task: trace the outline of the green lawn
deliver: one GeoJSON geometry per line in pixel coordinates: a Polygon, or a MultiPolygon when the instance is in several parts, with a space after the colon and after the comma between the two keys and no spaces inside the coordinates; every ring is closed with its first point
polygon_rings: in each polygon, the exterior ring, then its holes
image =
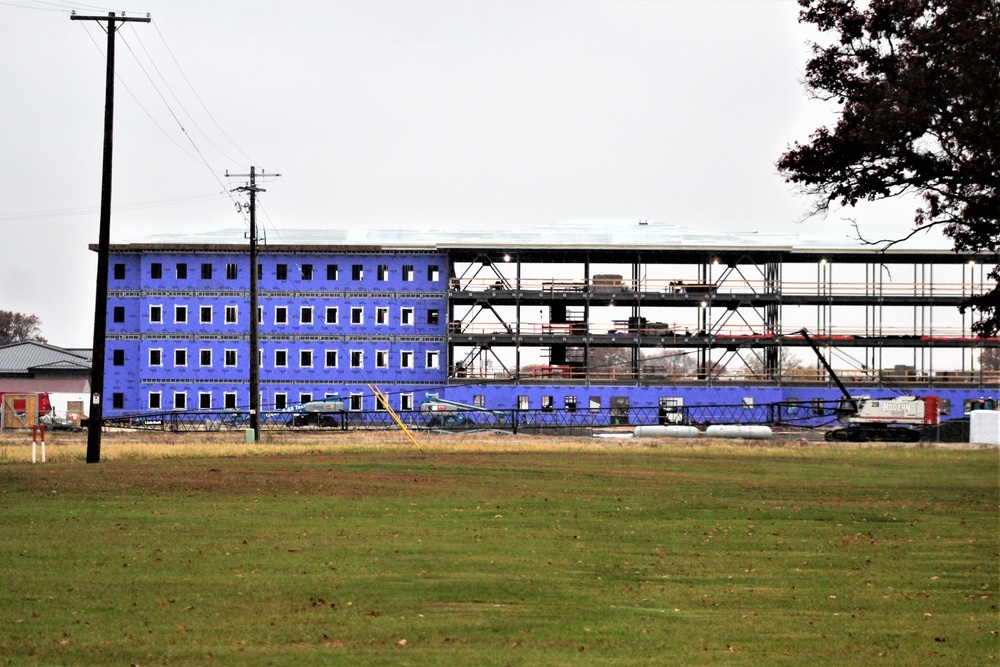
{"type": "Polygon", "coordinates": [[[0,463],[0,664],[289,664],[388,664],[505,665],[509,664],[978,665],[1000,663],[998,601],[1000,570],[1000,455],[995,451],[948,451],[924,449],[673,449],[661,447],[580,452],[425,453],[402,449],[331,454],[46,464],[0,463]]]}

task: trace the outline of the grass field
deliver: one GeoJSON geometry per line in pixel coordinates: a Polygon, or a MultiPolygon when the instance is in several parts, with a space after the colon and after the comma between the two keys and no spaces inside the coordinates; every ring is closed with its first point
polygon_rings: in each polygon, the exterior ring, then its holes
{"type": "Polygon", "coordinates": [[[336,444],[283,442],[251,448],[252,455],[217,444],[175,445],[106,441],[102,464],[84,465],[80,442],[49,445],[50,464],[27,465],[24,444],[0,443],[0,664],[245,664],[652,665],[972,665],[997,664],[1000,644],[997,598],[1000,575],[1000,456],[997,451],[954,451],[920,448],[678,446],[500,438],[430,439],[422,453],[397,440],[359,444],[345,436],[336,444]]]}

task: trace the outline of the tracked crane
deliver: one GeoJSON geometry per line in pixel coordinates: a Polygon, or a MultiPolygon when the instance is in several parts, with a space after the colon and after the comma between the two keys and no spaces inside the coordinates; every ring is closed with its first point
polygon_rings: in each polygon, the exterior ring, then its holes
{"type": "Polygon", "coordinates": [[[940,415],[940,398],[936,396],[903,396],[873,399],[866,396],[857,397],[850,394],[805,328],[798,332],[814,351],[821,363],[843,395],[838,408],[838,419],[847,426],[828,430],[824,438],[829,441],[852,442],[879,441],[884,442],[918,442],[921,435],[921,427],[938,424],[940,415]]]}

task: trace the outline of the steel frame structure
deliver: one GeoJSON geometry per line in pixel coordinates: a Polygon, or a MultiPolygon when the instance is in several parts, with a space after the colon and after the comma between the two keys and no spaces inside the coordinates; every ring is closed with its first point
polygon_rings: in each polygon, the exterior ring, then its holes
{"type": "Polygon", "coordinates": [[[802,337],[786,330],[787,310],[804,307],[815,311],[815,321],[805,326],[824,347],[848,350],[863,359],[854,381],[881,388],[884,384],[915,383],[927,386],[947,382],[991,388],[1000,384],[1000,376],[973,367],[976,353],[1000,346],[1000,339],[978,339],[970,335],[973,314],[958,315],[958,305],[982,286],[984,266],[992,258],[971,254],[879,253],[872,249],[829,252],[715,251],[571,248],[505,250],[480,248],[472,252],[448,249],[450,261],[448,350],[449,380],[468,380],[475,361],[488,356],[498,363],[500,370],[478,380],[527,382],[571,379],[586,384],[610,381],[589,364],[593,349],[622,348],[629,350],[629,370],[609,380],[637,384],[677,383],[678,377],[659,377],[642,361],[653,350],[695,350],[696,371],[682,382],[711,384],[738,381],[740,371],[755,368],[741,380],[751,383],[829,382],[819,374],[789,373],[781,367],[785,353],[808,346],[802,337]],[[902,371],[882,368],[885,350],[912,350],[913,365],[902,371]],[[573,278],[525,279],[530,269],[548,265],[572,266],[573,278]],[[936,369],[933,357],[936,349],[961,350],[961,368],[936,369]],[[684,333],[676,324],[655,322],[645,316],[668,307],[686,313],[684,333]],[[607,327],[593,318],[595,308],[627,307],[628,317],[607,327]],[[960,283],[935,282],[935,268],[947,265],[962,266],[960,283]],[[891,310],[903,307],[914,312],[909,327],[890,326],[891,310]],[[795,282],[784,279],[790,268],[808,268],[815,265],[815,280],[795,282]],[[849,266],[864,279],[853,283],[835,281],[834,266],[849,266]],[[694,281],[649,278],[652,268],[697,276],[694,281]],[[627,267],[628,275],[595,275],[596,265],[627,267]],[[846,326],[841,313],[847,308],[862,309],[865,316],[846,326]],[[548,363],[522,363],[523,351],[538,350],[548,363]],[[528,321],[523,312],[536,308],[549,311],[542,321],[528,321]],[[912,266],[913,283],[891,279],[912,266]],[[513,349],[513,364],[504,363],[497,350],[513,349]],[[480,322],[492,318],[492,326],[480,322]]]}

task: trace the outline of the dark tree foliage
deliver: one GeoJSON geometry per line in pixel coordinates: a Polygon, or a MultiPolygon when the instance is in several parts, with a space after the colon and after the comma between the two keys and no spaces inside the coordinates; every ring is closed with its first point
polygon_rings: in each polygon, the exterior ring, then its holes
{"type": "MultiPolygon", "coordinates": [[[[876,241],[887,247],[931,226],[940,226],[953,241],[955,250],[992,253],[996,258],[1000,244],[1000,0],[801,0],[800,22],[811,23],[830,38],[828,45],[815,44],[806,69],[806,84],[814,96],[839,103],[842,111],[834,128],[818,128],[807,145],[796,144],[779,159],[778,168],[784,178],[814,197],[818,212],[825,212],[833,204],[852,206],[863,200],[878,200],[906,193],[919,193],[923,200],[915,215],[916,229],[904,238],[876,241]]],[[[998,285],[965,301],[960,308],[978,310],[982,319],[972,326],[979,336],[995,336],[1000,328],[1000,266],[995,266],[988,276],[998,285]]]]}
{"type": "Polygon", "coordinates": [[[41,321],[37,316],[11,312],[11,311],[0,310],[0,345],[32,340],[40,342],[48,342],[40,334],[41,321]]]}

